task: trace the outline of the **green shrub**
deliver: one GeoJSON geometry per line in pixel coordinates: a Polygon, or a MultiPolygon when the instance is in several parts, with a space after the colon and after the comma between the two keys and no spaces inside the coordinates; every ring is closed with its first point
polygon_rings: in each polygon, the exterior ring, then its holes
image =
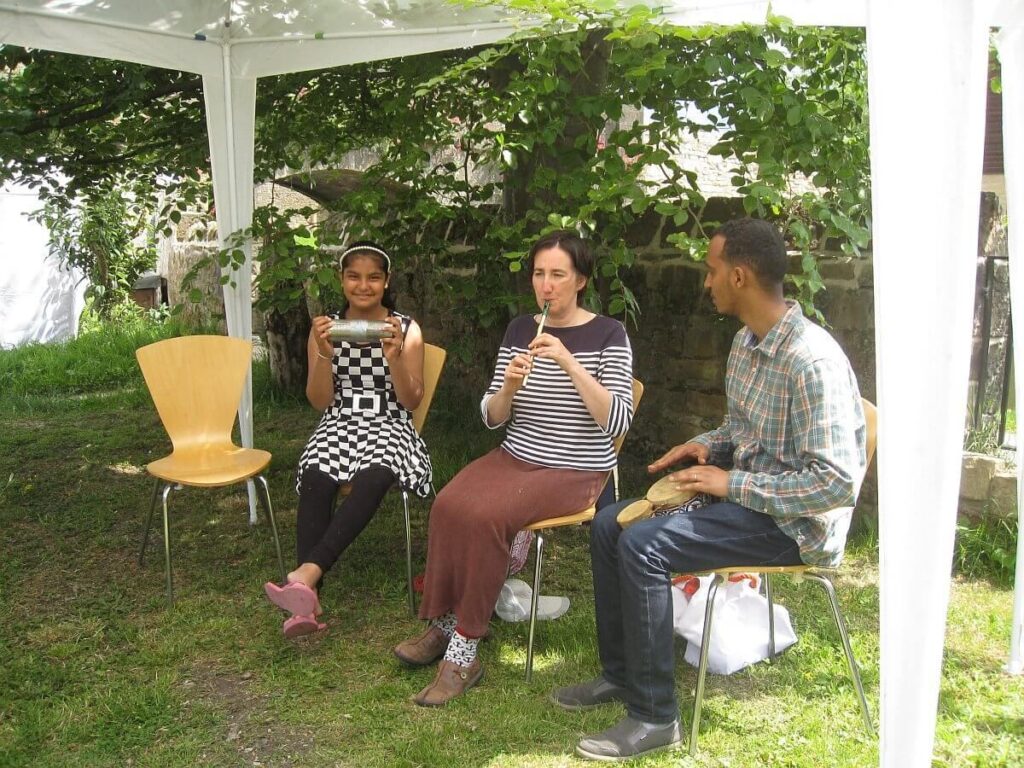
{"type": "Polygon", "coordinates": [[[975,578],[988,578],[995,582],[1009,586],[1014,582],[1016,555],[1016,543],[1018,528],[1017,518],[1011,516],[998,518],[984,518],[979,522],[968,525],[958,524],[954,564],[957,572],[965,576],[975,578]]]}
{"type": "Polygon", "coordinates": [[[117,322],[98,322],[84,327],[85,332],[68,342],[46,344],[32,343],[10,350],[0,351],[0,391],[3,397],[78,395],[123,388],[127,385],[141,386],[142,380],[134,353],[137,348],[161,339],[181,334],[181,327],[175,322],[158,322],[141,313],[134,316],[123,314],[117,322]]]}

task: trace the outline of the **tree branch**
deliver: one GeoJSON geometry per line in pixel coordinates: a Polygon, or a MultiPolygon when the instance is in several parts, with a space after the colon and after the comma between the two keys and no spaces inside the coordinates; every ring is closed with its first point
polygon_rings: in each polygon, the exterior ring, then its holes
{"type": "MultiPolygon", "coordinates": [[[[9,132],[18,135],[29,135],[42,130],[64,130],[84,123],[122,114],[124,108],[123,97],[127,91],[122,90],[92,109],[81,112],[73,112],[96,99],[83,100],[73,105],[62,105],[40,115],[24,125],[9,132]],[[49,122],[55,116],[68,115],[73,113],[72,117],[54,125],[49,122]]],[[[200,83],[194,83],[189,87],[183,88],[181,83],[169,83],[164,86],[147,93],[134,104],[147,105],[165,97],[174,96],[201,95],[200,83]]]]}

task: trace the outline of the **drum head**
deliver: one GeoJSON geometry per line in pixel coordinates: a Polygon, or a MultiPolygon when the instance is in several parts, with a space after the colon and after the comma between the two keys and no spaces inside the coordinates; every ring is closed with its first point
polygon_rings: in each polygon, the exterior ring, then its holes
{"type": "Polygon", "coordinates": [[[620,527],[624,529],[636,522],[649,518],[653,515],[654,509],[650,502],[645,499],[640,499],[630,504],[621,510],[616,517],[620,527]]]}
{"type": "Polygon", "coordinates": [[[652,485],[647,492],[646,499],[657,509],[679,505],[691,499],[695,494],[691,491],[678,489],[676,482],[672,480],[670,476],[665,476],[652,485]]]}

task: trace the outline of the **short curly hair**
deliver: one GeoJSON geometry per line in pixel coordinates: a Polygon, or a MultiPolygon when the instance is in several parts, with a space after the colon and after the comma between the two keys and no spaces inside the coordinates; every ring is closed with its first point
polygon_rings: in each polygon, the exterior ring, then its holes
{"type": "Polygon", "coordinates": [[[720,236],[725,240],[722,254],[723,258],[732,265],[742,264],[750,268],[763,288],[780,287],[784,280],[788,265],[785,243],[779,231],[771,224],[766,221],[747,217],[728,221],[716,229],[712,237],[720,236]]]}

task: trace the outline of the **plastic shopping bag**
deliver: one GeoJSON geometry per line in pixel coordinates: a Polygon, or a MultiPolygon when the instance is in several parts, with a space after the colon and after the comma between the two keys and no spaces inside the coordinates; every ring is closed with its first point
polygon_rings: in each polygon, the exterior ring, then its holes
{"type": "MultiPolygon", "coordinates": [[[[502,620],[509,622],[515,622],[526,621],[529,617],[532,598],[532,588],[522,580],[509,578],[503,583],[494,611],[502,620]]],[[[570,602],[568,597],[560,596],[538,596],[537,620],[552,620],[560,617],[569,609],[570,602]]]]}
{"type": "MultiPolygon", "coordinates": [[[[769,657],[768,601],[758,590],[759,578],[749,574],[736,574],[719,587],[716,596],[707,668],[714,674],[729,674],[769,657]]],[[[686,576],[675,580],[672,590],[674,626],[676,632],[687,640],[686,661],[696,667],[699,663],[706,604],[713,576],[696,577],[686,576]]],[[[776,654],[797,642],[786,607],[774,603],[776,654]]]]}

